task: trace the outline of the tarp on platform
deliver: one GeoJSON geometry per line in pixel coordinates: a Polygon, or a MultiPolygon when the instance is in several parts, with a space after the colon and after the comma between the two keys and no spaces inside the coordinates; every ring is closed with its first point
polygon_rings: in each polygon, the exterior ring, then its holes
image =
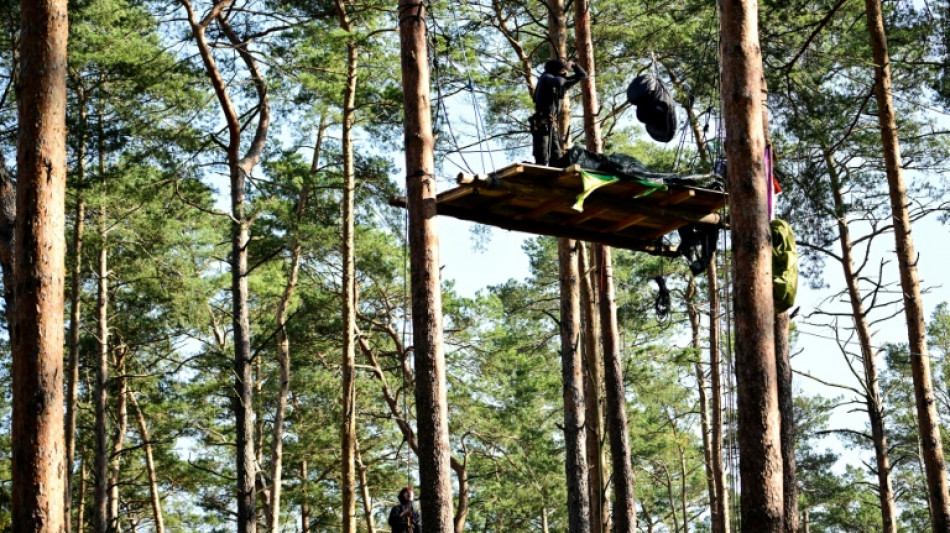
{"type": "Polygon", "coordinates": [[[561,162],[562,166],[567,167],[575,164],[588,171],[595,171],[617,177],[622,180],[631,181],[647,181],[668,186],[685,187],[695,187],[716,190],[724,190],[723,181],[721,177],[715,174],[695,175],[690,176],[660,172],[648,167],[636,158],[622,154],[597,154],[576,144],[566,152],[561,162]]]}

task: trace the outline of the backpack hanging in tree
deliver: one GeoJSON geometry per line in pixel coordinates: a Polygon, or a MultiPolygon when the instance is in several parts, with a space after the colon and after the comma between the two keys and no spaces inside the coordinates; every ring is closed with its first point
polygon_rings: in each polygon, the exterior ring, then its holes
{"type": "Polygon", "coordinates": [[[798,280],[798,255],[793,232],[790,225],[786,221],[776,219],[770,223],[773,257],[772,261],[773,277],[773,296],[775,313],[779,314],[791,308],[794,304],[797,292],[798,280]]]}

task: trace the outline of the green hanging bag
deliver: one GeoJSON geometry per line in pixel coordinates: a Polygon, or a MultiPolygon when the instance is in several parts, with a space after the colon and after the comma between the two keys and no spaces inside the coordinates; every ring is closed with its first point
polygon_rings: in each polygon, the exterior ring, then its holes
{"type": "Polygon", "coordinates": [[[773,277],[773,296],[775,313],[778,314],[788,310],[794,305],[798,284],[798,255],[794,235],[790,225],[786,221],[776,219],[770,223],[773,257],[772,261],[773,277]]]}

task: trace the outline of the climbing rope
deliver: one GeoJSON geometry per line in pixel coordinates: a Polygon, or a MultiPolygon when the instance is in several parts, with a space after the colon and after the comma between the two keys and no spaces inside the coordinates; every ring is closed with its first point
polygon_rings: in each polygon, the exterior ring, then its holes
{"type": "MultiPolygon", "coordinates": [[[[404,351],[403,356],[408,358],[407,343],[408,314],[409,286],[409,260],[408,256],[409,238],[409,212],[408,205],[404,215],[403,268],[403,287],[402,310],[402,346],[404,351]]],[[[408,378],[405,371],[402,371],[403,379],[403,420],[407,427],[409,427],[409,412],[408,397],[409,385],[408,378]]],[[[406,465],[407,487],[412,487],[412,448],[408,445],[409,441],[408,429],[407,431],[406,438],[406,465]]]]}

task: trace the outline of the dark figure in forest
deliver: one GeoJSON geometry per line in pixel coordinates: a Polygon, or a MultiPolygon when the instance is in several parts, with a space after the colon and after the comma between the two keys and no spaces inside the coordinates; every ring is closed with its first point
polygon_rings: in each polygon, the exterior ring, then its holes
{"type": "Polygon", "coordinates": [[[421,533],[421,518],[419,512],[413,508],[412,503],[414,494],[411,487],[404,487],[398,494],[399,505],[394,506],[391,510],[389,515],[388,522],[392,529],[392,533],[421,533]]]}
{"type": "Polygon", "coordinates": [[[551,59],[544,64],[544,72],[539,79],[534,93],[535,113],[529,121],[533,140],[533,155],[537,164],[546,166],[557,163],[563,154],[563,150],[558,126],[561,103],[569,88],[589,76],[587,72],[578,65],[558,59],[551,59]],[[568,76],[568,71],[573,71],[572,75],[568,76]]]}

